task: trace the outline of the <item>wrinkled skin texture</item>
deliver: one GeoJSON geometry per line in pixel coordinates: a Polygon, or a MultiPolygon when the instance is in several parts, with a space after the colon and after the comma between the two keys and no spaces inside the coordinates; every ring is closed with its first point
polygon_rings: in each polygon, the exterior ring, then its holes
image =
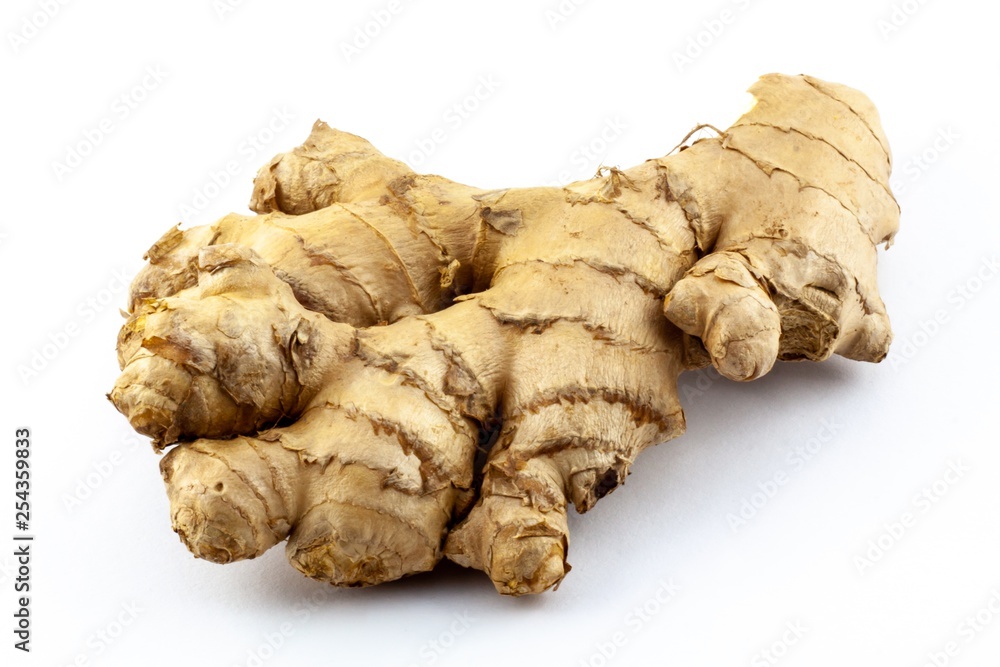
{"type": "Polygon", "coordinates": [[[876,285],[876,246],[892,240],[899,211],[888,187],[891,158],[875,109],[862,93],[811,78],[768,75],[752,88],[758,104],[719,137],[698,141],[675,154],[564,187],[485,191],[413,172],[361,139],[318,123],[302,148],[276,158],[257,175],[251,205],[257,216],[229,216],[208,227],[170,231],[148,251],[149,264],[132,284],[129,318],[118,339],[122,374],[109,398],[160,449],[176,444],[161,462],[174,528],[195,555],[218,563],[250,558],[287,539],[288,560],[309,577],[340,585],[371,585],[430,569],[443,557],[485,571],[502,594],[537,593],[558,584],[568,571],[567,507],[584,512],[621,483],[642,449],[682,434],[685,422],[675,389],[680,372],[710,364],[734,381],[752,380],[768,372],[776,360],[823,360],[834,354],[877,363],[887,352],[892,333],[876,285]],[[475,467],[483,432],[496,434],[481,469],[475,467]]]}

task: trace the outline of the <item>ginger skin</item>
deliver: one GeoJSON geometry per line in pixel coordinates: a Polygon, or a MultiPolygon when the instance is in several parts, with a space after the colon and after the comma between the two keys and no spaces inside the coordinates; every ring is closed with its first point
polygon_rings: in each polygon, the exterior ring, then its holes
{"type": "Polygon", "coordinates": [[[858,91],[803,76],[767,75],[751,88],[758,103],[728,130],[671,155],[566,186],[485,191],[413,172],[361,139],[318,122],[304,145],[271,161],[255,179],[251,216],[229,215],[211,226],[167,233],[148,253],[150,263],[135,280],[118,348],[122,374],[109,397],[136,429],[170,451],[161,462],[174,528],[195,555],[218,563],[253,557],[287,538],[287,558],[306,576],[344,586],[372,585],[430,569],[443,557],[485,571],[501,594],[539,593],[558,584],[568,571],[567,505],[584,512],[622,483],[642,449],[682,434],[685,424],[676,389],[679,373],[711,363],[725,376],[742,382],[765,375],[777,360],[823,360],[833,354],[876,363],[886,355],[892,334],[876,283],[876,248],[894,236],[900,212],[889,189],[890,152],[873,105],[858,91]],[[495,427],[499,433],[479,477],[474,469],[480,432],[495,427]]]}

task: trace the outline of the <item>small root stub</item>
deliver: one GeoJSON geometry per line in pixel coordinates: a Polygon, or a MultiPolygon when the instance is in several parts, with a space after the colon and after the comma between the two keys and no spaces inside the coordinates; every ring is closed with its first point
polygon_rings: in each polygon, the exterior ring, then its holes
{"type": "Polygon", "coordinates": [[[414,573],[431,570],[439,559],[439,552],[413,527],[405,524],[397,519],[366,508],[357,507],[334,501],[327,501],[311,509],[302,517],[288,541],[286,555],[291,564],[306,576],[338,586],[367,586],[388,582],[414,573]]]}
{"type": "Polygon", "coordinates": [[[568,529],[564,508],[554,508],[546,513],[523,503],[521,499],[504,496],[487,496],[474,508],[465,522],[448,536],[445,552],[449,558],[460,565],[482,569],[489,575],[498,593],[516,596],[539,593],[558,586],[570,569],[566,559],[568,548],[568,529]]]}
{"type": "Polygon", "coordinates": [[[558,586],[569,570],[569,565],[565,561],[565,545],[563,539],[551,537],[529,537],[506,543],[504,549],[498,549],[496,544],[489,572],[498,593],[516,596],[539,593],[558,586]]]}
{"type": "Polygon", "coordinates": [[[216,525],[209,522],[203,512],[199,512],[189,507],[182,507],[174,516],[172,522],[173,528],[182,541],[195,556],[212,562],[222,564],[253,557],[244,541],[225,532],[216,525]]]}
{"type": "MultiPolygon", "coordinates": [[[[171,505],[172,526],[183,542],[195,556],[217,563],[225,563],[258,557],[287,536],[288,521],[271,519],[272,509],[265,503],[266,497],[250,487],[240,474],[229,467],[225,459],[186,446],[173,449],[161,462],[161,472],[166,484],[171,505]]],[[[229,449],[237,449],[236,441],[229,441],[229,449]]]]}

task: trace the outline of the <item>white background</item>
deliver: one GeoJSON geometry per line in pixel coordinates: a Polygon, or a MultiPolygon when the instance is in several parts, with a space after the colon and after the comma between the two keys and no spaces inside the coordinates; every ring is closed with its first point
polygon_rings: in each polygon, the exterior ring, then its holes
{"type": "Polygon", "coordinates": [[[927,665],[995,666],[1000,647],[1000,455],[997,451],[998,301],[997,161],[998,7],[993,3],[890,1],[590,2],[508,2],[408,1],[350,59],[343,49],[389,0],[352,3],[287,2],[52,2],[48,19],[34,0],[8,0],[2,9],[2,135],[3,408],[0,420],[0,542],[0,662],[9,665],[425,665],[480,664],[621,665],[927,665]],[[783,364],[760,381],[740,386],[710,375],[684,378],[688,434],[643,454],[627,483],[585,517],[571,516],[573,570],[558,591],[527,599],[500,598],[483,574],[445,565],[433,573],[372,589],[339,591],[306,579],[288,566],[279,547],[257,561],[221,566],[193,559],[171,530],[156,457],[105,399],[118,371],[114,348],[126,292],[117,275],[138,270],[144,250],[174,223],[204,224],[229,211],[246,211],[253,173],[274,154],[300,144],[317,116],[418,167],[486,188],[589,177],[600,164],[626,166],[666,153],[699,121],[726,128],[746,106],[745,90],[760,73],[807,73],[861,89],[875,100],[894,151],[902,224],[895,246],[880,257],[880,284],[897,336],[885,363],[783,364]],[[32,653],[13,650],[13,430],[32,429],[32,653]],[[227,186],[213,188],[212,174],[234,160],[238,173],[227,186]],[[760,506],[744,525],[732,525],[745,500],[760,506]],[[755,494],[784,473],[788,478],[770,498],[755,494]],[[457,124],[449,112],[456,103],[476,108],[457,124]],[[76,149],[87,153],[76,167],[60,168],[76,149]],[[666,603],[661,581],[678,588],[666,603]],[[802,446],[815,453],[797,464],[802,446]]]}

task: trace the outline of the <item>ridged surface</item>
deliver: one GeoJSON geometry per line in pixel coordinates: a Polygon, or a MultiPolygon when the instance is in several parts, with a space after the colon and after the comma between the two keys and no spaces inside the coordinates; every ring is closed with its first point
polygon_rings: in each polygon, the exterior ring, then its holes
{"type": "Polygon", "coordinates": [[[568,573],[568,505],[583,513],[622,483],[642,450],[684,432],[676,380],[681,371],[711,362],[729,378],[748,381],[766,373],[779,358],[821,360],[834,353],[871,362],[882,358],[892,337],[875,279],[876,245],[892,240],[899,213],[888,187],[891,159],[876,113],[867,98],[851,89],[805,77],[765,76],[751,89],[759,102],[731,128],[669,156],[566,187],[484,191],[413,172],[360,138],[317,123],[303,147],[273,159],[256,178],[251,206],[258,216],[228,216],[209,227],[169,231],[148,251],[149,264],[132,285],[130,316],[118,340],[122,375],[109,397],[159,447],[180,443],[161,462],[175,529],[196,556],[219,562],[255,557],[286,538],[290,563],[309,577],[344,586],[372,585],[432,568],[443,557],[486,571],[500,593],[518,595],[551,589],[568,573]],[[488,432],[497,433],[488,454],[482,450],[488,432]]]}

